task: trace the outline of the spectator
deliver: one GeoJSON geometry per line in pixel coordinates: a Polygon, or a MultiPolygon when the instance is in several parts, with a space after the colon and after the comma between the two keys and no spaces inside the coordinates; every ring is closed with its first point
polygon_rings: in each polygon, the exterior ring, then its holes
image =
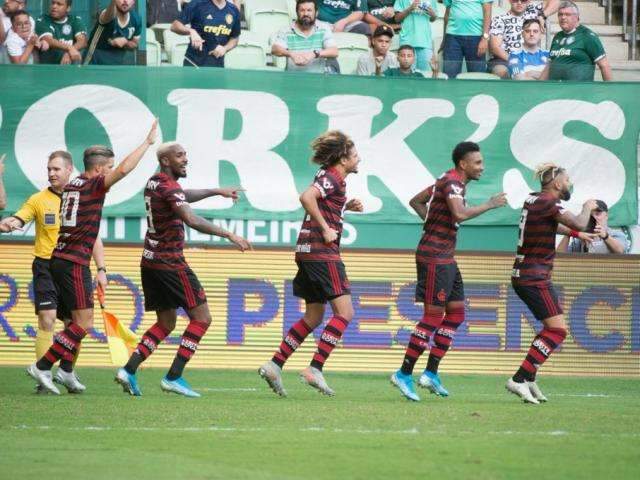
{"type": "MultiPolygon", "coordinates": [[[[26,0],[5,0],[0,10],[0,64],[10,63],[7,53],[5,43],[8,35],[11,30],[11,15],[17,11],[26,9],[26,0]]],[[[33,31],[35,24],[34,19],[30,17],[31,26],[33,31]]]]}
{"type": "Polygon", "coordinates": [[[421,73],[414,70],[415,58],[415,52],[413,47],[409,45],[401,45],[397,55],[399,66],[398,68],[389,68],[384,72],[384,76],[391,77],[414,77],[425,78],[421,73]]]}
{"type": "Polygon", "coordinates": [[[363,19],[369,24],[371,31],[373,31],[380,25],[388,25],[392,27],[394,31],[400,31],[401,26],[395,22],[395,12],[394,5],[396,0],[368,0],[367,5],[368,12],[363,19]]]}
{"type": "Polygon", "coordinates": [[[316,20],[317,11],[314,0],[298,0],[296,4],[296,20],[292,22],[291,26],[283,29],[279,32],[272,46],[272,55],[287,58],[286,71],[300,71],[312,73],[323,73],[327,71],[327,59],[335,59],[338,55],[338,50],[334,40],[330,24],[316,20]]]}
{"type": "Polygon", "coordinates": [[[136,54],[142,27],[141,19],[135,8],[135,0],[112,0],[109,6],[100,13],[98,20],[91,34],[90,45],[84,63],[98,65],[135,65],[137,61],[136,54]]]}
{"type": "Polygon", "coordinates": [[[528,0],[510,0],[511,6],[510,10],[503,14],[493,17],[491,22],[489,48],[491,57],[488,63],[488,71],[502,78],[509,78],[508,62],[510,54],[519,52],[522,47],[522,33],[524,21],[537,18],[543,16],[542,9],[542,4],[533,4],[528,0]]]}
{"type": "Polygon", "coordinates": [[[317,0],[318,10],[318,19],[331,24],[334,32],[349,32],[370,35],[371,31],[369,25],[363,21],[365,15],[368,11],[367,4],[367,0],[317,0]]]}
{"type": "Polygon", "coordinates": [[[468,72],[486,72],[486,62],[485,55],[488,49],[489,31],[491,19],[492,0],[444,0],[445,7],[444,26],[445,35],[443,40],[443,44],[440,48],[444,50],[444,65],[443,70],[449,78],[456,78],[461,71],[463,58],[468,72]]]}
{"type": "Polygon", "coordinates": [[[537,19],[529,19],[524,21],[522,35],[523,41],[522,50],[516,53],[511,53],[509,57],[509,71],[512,79],[519,80],[538,80],[541,74],[549,60],[549,52],[540,49],[540,43],[542,31],[540,23],[537,19]]]}
{"type": "Polygon", "coordinates": [[[11,63],[20,64],[34,64],[33,57],[34,50],[40,48],[44,45],[45,50],[49,45],[39,40],[32,27],[31,18],[27,12],[22,10],[12,13],[11,21],[12,26],[8,33],[5,44],[7,49],[7,53],[11,63]]]}
{"type": "Polygon", "coordinates": [[[240,12],[234,4],[226,0],[194,0],[183,9],[179,18],[172,23],[171,30],[179,35],[190,35],[190,44],[186,53],[183,66],[211,67],[224,67],[224,55],[237,46],[241,30],[240,19],[240,12]]]}
{"type": "Polygon", "coordinates": [[[41,49],[40,58],[40,63],[51,64],[79,64],[82,59],[81,51],[87,46],[86,30],[79,16],[69,16],[72,0],[51,0],[50,4],[49,13],[37,19],[35,30],[39,40],[48,44],[48,49],[41,49]]]}
{"type": "Polygon", "coordinates": [[[608,207],[606,203],[600,199],[596,201],[598,208],[592,211],[591,217],[585,232],[571,231],[570,235],[565,235],[558,246],[558,250],[561,251],[574,253],[619,254],[629,253],[630,249],[630,243],[622,230],[608,228],[608,207]]]}
{"type": "Polygon", "coordinates": [[[4,161],[6,157],[6,153],[0,156],[0,211],[4,210],[7,205],[7,199],[6,192],[4,186],[3,180],[4,170],[4,161]]]}
{"type": "Polygon", "coordinates": [[[433,42],[430,23],[437,19],[437,6],[435,0],[426,1],[422,0],[396,0],[394,6],[396,10],[395,21],[401,24],[400,41],[401,45],[410,45],[414,48],[416,59],[415,69],[424,72],[428,72],[432,70],[437,70],[437,57],[433,51],[433,42]]]}
{"type": "Polygon", "coordinates": [[[593,31],[579,23],[579,11],[577,5],[571,1],[564,0],[560,4],[558,12],[558,20],[561,30],[554,36],[550,50],[550,61],[539,79],[587,81],[593,81],[595,72],[595,64],[600,70],[604,81],[612,81],[611,69],[604,49],[598,36],[593,31]]]}
{"type": "Polygon", "coordinates": [[[357,75],[374,76],[381,76],[389,68],[398,68],[399,64],[396,56],[393,52],[389,52],[390,45],[394,34],[391,26],[384,24],[377,27],[374,32],[371,42],[372,48],[370,52],[361,56],[358,60],[357,69],[356,71],[357,75]]]}

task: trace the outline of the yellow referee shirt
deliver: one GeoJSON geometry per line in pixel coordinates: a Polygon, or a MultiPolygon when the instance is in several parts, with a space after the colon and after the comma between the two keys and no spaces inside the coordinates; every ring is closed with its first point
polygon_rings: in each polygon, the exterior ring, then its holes
{"type": "Polygon", "coordinates": [[[49,188],[47,188],[31,196],[13,216],[21,220],[25,225],[34,219],[36,228],[34,251],[34,256],[45,259],[50,259],[54,248],[57,242],[60,225],[59,216],[61,201],[61,196],[49,188]]]}

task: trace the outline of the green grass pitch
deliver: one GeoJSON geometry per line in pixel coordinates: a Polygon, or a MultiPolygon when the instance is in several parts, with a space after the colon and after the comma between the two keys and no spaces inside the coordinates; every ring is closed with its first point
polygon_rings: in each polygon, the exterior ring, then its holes
{"type": "Polygon", "coordinates": [[[0,368],[0,479],[90,479],[413,479],[417,478],[496,479],[640,479],[640,383],[637,379],[542,377],[540,383],[551,402],[539,406],[525,405],[504,390],[504,376],[443,375],[443,381],[453,395],[445,400],[423,393],[422,403],[406,402],[389,382],[387,376],[327,373],[328,381],[338,394],[332,398],[324,397],[298,381],[297,372],[285,372],[284,380],[290,397],[277,398],[255,372],[188,370],[186,377],[204,396],[195,400],[162,393],[158,385],[163,372],[152,368],[139,372],[143,398],[127,397],[113,381],[114,370],[80,368],[80,374],[89,391],[82,395],[42,396],[33,394],[33,383],[20,368],[0,368]]]}

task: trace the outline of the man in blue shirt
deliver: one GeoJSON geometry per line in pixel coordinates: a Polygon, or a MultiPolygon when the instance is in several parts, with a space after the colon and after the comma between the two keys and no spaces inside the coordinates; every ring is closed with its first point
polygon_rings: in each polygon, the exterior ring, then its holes
{"type": "Polygon", "coordinates": [[[240,12],[232,2],[225,0],[203,0],[199,1],[193,1],[184,8],[179,18],[172,23],[171,30],[179,35],[190,35],[190,44],[186,53],[183,65],[188,66],[224,67],[224,55],[237,45],[241,30],[240,19],[240,12]]]}
{"type": "Polygon", "coordinates": [[[538,19],[529,19],[524,21],[522,35],[522,50],[509,54],[508,67],[511,78],[517,80],[538,80],[541,74],[549,60],[549,52],[540,49],[541,31],[541,27],[538,19]]]}

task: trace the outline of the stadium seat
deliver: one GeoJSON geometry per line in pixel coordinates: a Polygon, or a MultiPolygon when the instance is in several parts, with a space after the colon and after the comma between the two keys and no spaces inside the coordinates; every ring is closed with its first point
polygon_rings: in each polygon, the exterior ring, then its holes
{"type": "Polygon", "coordinates": [[[158,23],[150,26],[147,30],[149,30],[150,29],[154,31],[155,35],[155,39],[162,44],[164,42],[164,38],[163,33],[166,30],[170,30],[171,24],[169,23],[158,23]]]}
{"type": "MultiPolygon", "coordinates": [[[[172,55],[174,45],[180,45],[184,44],[188,46],[190,41],[188,36],[179,35],[175,33],[168,29],[164,29],[163,32],[163,46],[168,58],[168,60],[170,63],[175,65],[172,55]]],[[[182,65],[182,60],[180,60],[180,65],[182,65]]]]}
{"type": "Polygon", "coordinates": [[[287,10],[269,10],[261,8],[253,11],[247,21],[248,29],[253,32],[263,33],[268,35],[290,25],[291,21],[287,10]]]}
{"type": "Polygon", "coordinates": [[[183,66],[184,57],[189,44],[188,40],[181,43],[173,43],[170,51],[167,52],[171,65],[176,66],[183,66]]]}
{"type": "Polygon", "coordinates": [[[288,4],[288,0],[244,0],[244,11],[245,19],[249,22],[250,17],[255,11],[262,10],[270,10],[283,11],[288,12],[289,7],[288,4]]]}
{"type": "Polygon", "coordinates": [[[289,15],[292,20],[297,18],[296,5],[296,0],[287,0],[288,10],[289,15]]]}
{"type": "Polygon", "coordinates": [[[159,42],[152,37],[148,37],[146,43],[146,66],[157,66],[161,65],[161,46],[159,42]]]}
{"type": "Polygon", "coordinates": [[[246,40],[244,40],[241,35],[238,45],[232,50],[225,55],[225,68],[234,69],[245,69],[249,70],[254,69],[266,69],[266,53],[263,45],[259,43],[246,40]]]}
{"type": "Polygon", "coordinates": [[[340,74],[355,74],[359,57],[364,53],[368,53],[370,49],[353,46],[351,47],[339,47],[339,52],[337,60],[340,67],[340,74]]]}
{"type": "Polygon", "coordinates": [[[369,49],[369,40],[367,36],[360,34],[345,32],[338,32],[334,34],[334,39],[338,48],[362,48],[368,51],[369,49]]]}
{"type": "Polygon", "coordinates": [[[499,76],[489,73],[483,72],[462,72],[455,78],[462,80],[502,80],[499,76]]]}

